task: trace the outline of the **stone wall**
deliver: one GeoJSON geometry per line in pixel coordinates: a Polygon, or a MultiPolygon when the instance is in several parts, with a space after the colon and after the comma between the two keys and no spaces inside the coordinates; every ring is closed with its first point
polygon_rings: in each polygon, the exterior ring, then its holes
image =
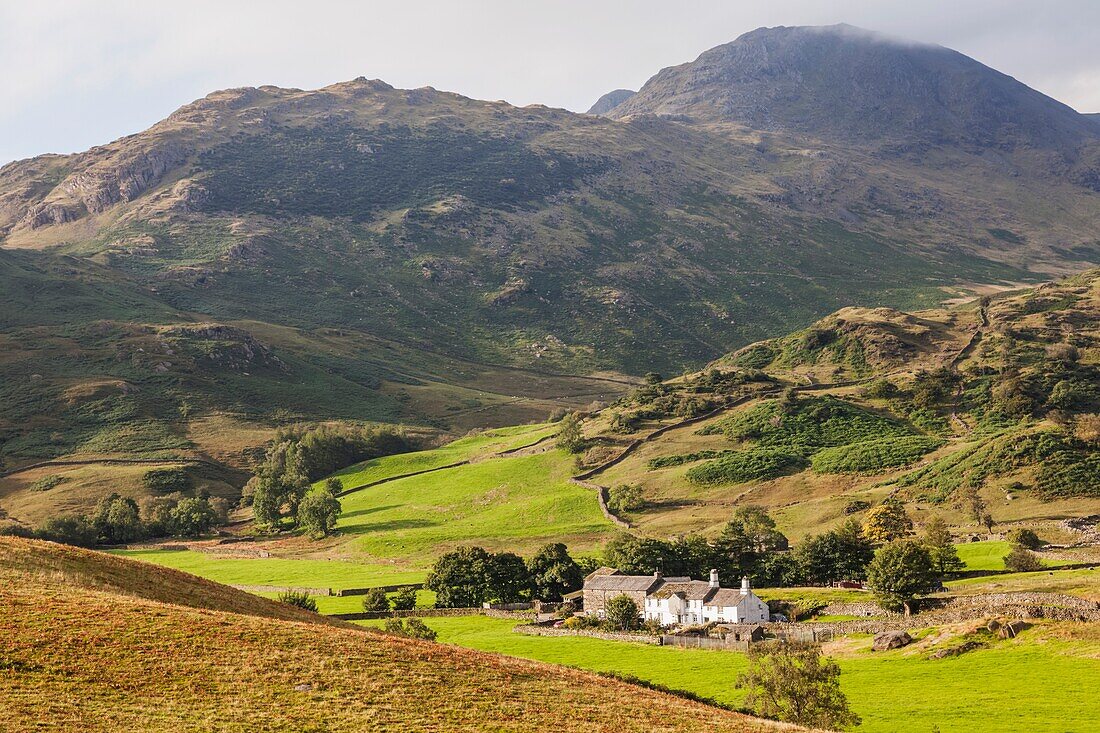
{"type": "Polygon", "coordinates": [[[580,636],[615,641],[624,641],[654,645],[661,645],[662,637],[653,635],[624,633],[605,632],[590,630],[577,630],[530,624],[523,624],[515,626],[513,632],[527,635],[561,637],[570,636],[580,636]]]}
{"type": "Polygon", "coordinates": [[[480,608],[429,608],[392,611],[331,614],[330,617],[345,620],[368,620],[390,618],[400,618],[417,617],[421,618],[436,617],[451,617],[472,616],[476,615],[489,617],[530,621],[534,619],[535,615],[534,611],[510,611],[480,608]]]}

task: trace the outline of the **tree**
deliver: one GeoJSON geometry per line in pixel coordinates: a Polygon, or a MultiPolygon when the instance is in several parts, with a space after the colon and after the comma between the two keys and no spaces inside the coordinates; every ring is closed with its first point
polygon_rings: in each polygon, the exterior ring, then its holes
{"type": "Polygon", "coordinates": [[[977,523],[981,523],[986,511],[986,505],[985,500],[981,497],[978,485],[972,482],[965,485],[962,489],[961,502],[971,518],[977,523]]]}
{"type": "Polygon", "coordinates": [[[443,554],[437,559],[429,573],[426,583],[427,588],[436,593],[436,606],[441,608],[452,607],[472,608],[479,607],[490,598],[493,591],[494,575],[495,570],[492,555],[482,548],[478,547],[462,546],[451,552],[443,554]]]}
{"type": "Polygon", "coordinates": [[[884,544],[908,535],[913,525],[902,503],[894,499],[888,499],[878,506],[872,509],[866,514],[862,526],[863,535],[874,544],[884,544]]]}
{"type": "Polygon", "coordinates": [[[1034,572],[1043,569],[1044,566],[1039,556],[1022,546],[1016,544],[1004,558],[1004,564],[1007,571],[1014,572],[1034,572]]]}
{"type": "Polygon", "coordinates": [[[106,544],[124,544],[141,538],[144,534],[144,526],[141,521],[138,506],[134,500],[113,493],[100,500],[90,518],[90,522],[98,534],[99,540],[106,544]]]}
{"type": "Polygon", "coordinates": [[[325,488],[334,495],[339,495],[344,489],[343,483],[341,479],[337,477],[329,477],[325,483],[325,488]]]}
{"type": "Polygon", "coordinates": [[[559,423],[559,430],[557,434],[556,443],[558,447],[571,454],[581,453],[585,445],[585,441],[581,427],[580,420],[576,413],[571,413],[563,418],[559,423]]]}
{"type": "Polygon", "coordinates": [[[316,601],[306,592],[286,591],[278,597],[279,601],[308,611],[317,612],[317,606],[316,601]]]}
{"type": "Polygon", "coordinates": [[[385,591],[381,588],[370,588],[363,598],[362,607],[364,612],[369,613],[378,613],[390,611],[390,601],[385,591]]]}
{"type": "Polygon", "coordinates": [[[392,606],[393,610],[411,610],[416,607],[417,599],[417,588],[414,586],[404,586],[397,591],[392,601],[392,606]]]}
{"type": "Polygon", "coordinates": [[[852,518],[836,529],[804,540],[797,548],[796,555],[804,577],[808,582],[823,585],[842,580],[860,580],[866,577],[866,569],[874,554],[873,546],[863,535],[859,521],[852,518]]]}
{"type": "Polygon", "coordinates": [[[527,571],[532,584],[534,597],[546,601],[558,601],[566,594],[580,589],[583,584],[583,575],[580,568],[568,553],[566,546],[562,543],[552,543],[541,547],[526,563],[527,571]]]}
{"type": "Polygon", "coordinates": [[[823,657],[819,645],[803,643],[779,643],[774,645],[767,644],[751,645],[749,652],[749,669],[738,678],[737,687],[748,690],[746,703],[756,715],[814,728],[843,729],[859,725],[861,719],[851,710],[839,684],[840,668],[836,663],[823,657]]]}
{"type": "Polygon", "coordinates": [[[715,542],[715,552],[720,558],[716,563],[722,572],[733,577],[750,576],[760,582],[765,562],[769,556],[786,550],[790,546],[787,538],[775,528],[775,522],[762,507],[748,505],[738,508],[715,542]]]}
{"type": "Polygon", "coordinates": [[[325,537],[334,529],[342,509],[340,502],[327,487],[314,489],[305,495],[298,506],[297,517],[298,528],[312,537],[325,537]]]}
{"type": "Polygon", "coordinates": [[[502,603],[514,603],[522,601],[530,597],[532,586],[531,579],[526,565],[523,559],[514,553],[506,552],[491,555],[491,567],[490,586],[487,600],[502,603]]]}
{"type": "Polygon", "coordinates": [[[613,628],[624,631],[636,628],[639,622],[639,610],[635,601],[628,596],[624,594],[612,598],[606,602],[604,610],[606,619],[613,628]]]}
{"type": "Polygon", "coordinates": [[[995,522],[991,514],[985,513],[981,518],[981,523],[986,529],[988,533],[992,534],[993,527],[995,526],[995,522]]]}
{"type": "Polygon", "coordinates": [[[937,516],[933,518],[925,525],[922,541],[930,556],[934,571],[941,577],[947,574],[960,571],[965,567],[959,556],[947,526],[943,519],[937,516]]]}
{"type": "Polygon", "coordinates": [[[169,514],[171,533],[179,536],[194,537],[208,532],[216,525],[217,515],[207,499],[188,497],[180,500],[169,514]]]}
{"type": "Polygon", "coordinates": [[[62,515],[46,520],[35,532],[35,536],[45,540],[82,547],[94,547],[98,538],[98,533],[95,527],[84,516],[70,515],[62,515]]]}
{"type": "Polygon", "coordinates": [[[929,552],[918,542],[910,540],[898,540],[882,547],[877,551],[867,570],[868,582],[879,604],[887,610],[903,610],[909,615],[911,605],[915,598],[933,590],[938,584],[929,552]]]}
{"type": "Polygon", "coordinates": [[[613,511],[625,512],[641,510],[646,505],[641,485],[635,484],[620,484],[610,488],[607,507],[613,511]]]}

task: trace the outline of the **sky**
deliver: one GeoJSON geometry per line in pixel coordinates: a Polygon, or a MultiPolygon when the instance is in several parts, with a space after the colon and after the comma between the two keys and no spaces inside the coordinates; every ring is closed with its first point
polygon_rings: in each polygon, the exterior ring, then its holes
{"type": "Polygon", "coordinates": [[[188,0],[169,4],[148,0],[0,0],[0,163],[48,152],[75,152],[145,129],[181,106],[216,89],[267,84],[311,89],[361,76],[379,78],[402,89],[429,86],[483,99],[502,99],[517,105],[539,103],[583,112],[603,93],[615,88],[638,88],[660,68],[692,60],[705,50],[760,26],[846,23],[959,50],[1083,112],[1100,112],[1100,0],[771,0],[767,2],[668,0],[503,0],[499,1],[283,0],[188,0]]]}

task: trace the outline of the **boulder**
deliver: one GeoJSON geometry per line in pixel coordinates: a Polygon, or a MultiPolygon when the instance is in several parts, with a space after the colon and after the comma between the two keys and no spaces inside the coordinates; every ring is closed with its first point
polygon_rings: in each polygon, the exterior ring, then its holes
{"type": "Polygon", "coordinates": [[[1014,620],[1001,625],[998,630],[998,635],[1003,639],[1015,638],[1020,632],[1030,627],[1030,624],[1021,620],[1014,620]]]}
{"type": "Polygon", "coordinates": [[[906,631],[887,631],[876,634],[873,639],[872,646],[872,651],[884,651],[899,648],[906,646],[912,642],[911,636],[906,631]]]}

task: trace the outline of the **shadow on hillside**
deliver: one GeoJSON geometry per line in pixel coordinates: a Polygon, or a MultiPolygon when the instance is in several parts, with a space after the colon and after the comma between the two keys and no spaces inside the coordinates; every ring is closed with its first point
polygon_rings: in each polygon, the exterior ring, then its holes
{"type": "Polygon", "coordinates": [[[356,517],[363,516],[388,510],[398,508],[402,505],[384,505],[375,507],[362,509],[343,513],[340,516],[341,520],[356,517]]]}
{"type": "Polygon", "coordinates": [[[358,535],[371,533],[438,526],[438,522],[422,519],[401,519],[339,528],[340,534],[353,535],[358,535]]]}

